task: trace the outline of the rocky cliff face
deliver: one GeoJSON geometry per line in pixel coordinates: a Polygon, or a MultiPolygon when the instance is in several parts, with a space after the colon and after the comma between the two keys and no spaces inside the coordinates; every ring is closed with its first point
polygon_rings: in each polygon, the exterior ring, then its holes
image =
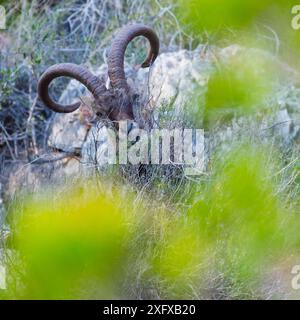
{"type": "MultiPolygon", "coordinates": [[[[267,140],[278,136],[286,144],[299,144],[300,97],[299,76],[287,66],[281,63],[272,55],[263,51],[243,48],[238,46],[231,46],[224,49],[211,49],[200,47],[193,51],[182,50],[160,54],[154,65],[148,70],[126,65],[126,71],[128,78],[128,83],[137,96],[137,101],[135,105],[135,113],[145,127],[150,126],[155,127],[183,125],[181,119],[188,113],[191,119],[195,115],[205,110],[205,97],[209,79],[220,63],[226,63],[234,57],[244,58],[254,55],[266,60],[273,65],[280,81],[279,89],[272,93],[269,103],[276,106],[271,113],[262,117],[260,121],[252,121],[251,117],[235,117],[230,121],[209,129],[206,134],[206,138],[212,148],[222,145],[226,149],[226,144],[231,143],[247,130],[267,140]]],[[[72,102],[82,96],[82,107],[77,111],[70,114],[55,114],[53,120],[48,140],[50,152],[46,155],[29,163],[22,163],[15,165],[10,176],[8,187],[8,194],[12,195],[23,186],[36,190],[46,183],[52,182],[65,181],[81,175],[88,169],[99,168],[100,159],[107,146],[107,131],[108,125],[105,119],[96,119],[93,113],[93,101],[76,81],[72,80],[59,101],[64,104],[72,102]]],[[[109,86],[106,64],[93,71],[98,75],[105,76],[109,86]]]]}

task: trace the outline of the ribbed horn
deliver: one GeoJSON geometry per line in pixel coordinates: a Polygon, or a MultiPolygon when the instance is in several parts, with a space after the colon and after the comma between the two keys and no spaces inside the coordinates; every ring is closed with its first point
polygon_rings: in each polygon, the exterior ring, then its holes
{"type": "Polygon", "coordinates": [[[124,59],[125,53],[127,46],[135,37],[142,36],[146,37],[150,43],[150,49],[148,55],[146,59],[141,66],[144,68],[149,66],[153,63],[157,56],[159,52],[159,40],[155,32],[150,27],[140,24],[134,24],[123,27],[118,33],[112,44],[109,55],[108,62],[108,72],[112,87],[122,89],[129,90],[126,79],[124,69],[124,59]]]}
{"type": "Polygon", "coordinates": [[[38,84],[38,93],[40,98],[44,103],[48,107],[52,110],[56,112],[63,113],[69,113],[74,111],[79,108],[80,102],[68,105],[62,105],[53,101],[49,95],[49,86],[52,81],[56,78],[65,76],[66,77],[74,78],[83,84],[93,95],[96,100],[106,91],[105,84],[97,77],[85,68],[71,63],[63,63],[61,64],[57,64],[52,66],[45,71],[41,77],[38,84]]]}

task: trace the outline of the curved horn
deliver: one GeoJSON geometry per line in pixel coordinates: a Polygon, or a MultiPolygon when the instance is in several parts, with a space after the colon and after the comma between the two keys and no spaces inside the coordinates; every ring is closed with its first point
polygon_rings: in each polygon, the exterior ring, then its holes
{"type": "Polygon", "coordinates": [[[144,68],[149,67],[153,63],[157,56],[159,51],[159,40],[156,34],[150,27],[140,24],[136,24],[130,25],[124,27],[120,30],[112,44],[109,55],[108,62],[108,72],[112,87],[117,88],[122,88],[128,91],[128,87],[127,82],[125,77],[124,66],[124,59],[125,53],[127,46],[135,37],[142,36],[146,37],[150,43],[150,49],[148,55],[146,59],[141,66],[144,68]]]}
{"type": "Polygon", "coordinates": [[[50,98],[49,93],[49,86],[52,81],[56,78],[64,76],[73,78],[77,80],[87,87],[88,89],[93,95],[96,100],[103,94],[106,90],[104,83],[97,77],[85,68],[71,63],[63,63],[61,64],[57,64],[52,66],[45,71],[41,77],[38,84],[38,93],[40,98],[44,103],[48,107],[52,110],[56,112],[63,113],[67,113],[72,112],[79,108],[81,102],[76,102],[76,103],[65,106],[55,102],[50,98]]]}

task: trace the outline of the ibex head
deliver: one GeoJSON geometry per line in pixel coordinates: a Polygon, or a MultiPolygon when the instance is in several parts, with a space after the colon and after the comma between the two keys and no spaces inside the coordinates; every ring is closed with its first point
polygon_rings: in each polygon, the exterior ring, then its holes
{"type": "Polygon", "coordinates": [[[147,57],[141,66],[144,68],[149,67],[155,60],[159,51],[159,40],[155,32],[150,28],[141,24],[135,24],[123,27],[119,32],[113,42],[109,53],[108,62],[108,72],[111,88],[107,89],[105,85],[104,80],[92,74],[90,71],[83,67],[75,64],[69,63],[56,64],[47,69],[41,77],[38,84],[38,93],[40,98],[48,108],[56,112],[63,113],[73,112],[80,107],[80,102],[65,106],[55,102],[50,98],[48,89],[49,85],[55,78],[64,76],[73,78],[84,84],[92,94],[95,100],[98,112],[106,114],[111,121],[134,120],[133,111],[133,102],[129,87],[125,76],[124,67],[124,57],[127,46],[135,37],[142,36],[146,37],[150,43],[150,49],[147,57]]]}

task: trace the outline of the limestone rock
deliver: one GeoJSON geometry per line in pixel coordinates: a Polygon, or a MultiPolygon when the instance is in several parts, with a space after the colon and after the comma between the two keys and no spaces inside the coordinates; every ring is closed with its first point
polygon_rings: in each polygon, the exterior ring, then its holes
{"type": "Polygon", "coordinates": [[[80,152],[81,149],[87,135],[88,127],[80,121],[80,110],[76,110],[75,112],[67,114],[58,114],[54,116],[53,124],[50,135],[49,134],[48,145],[52,148],[66,152],[80,152]]]}
{"type": "Polygon", "coordinates": [[[155,120],[156,122],[163,111],[169,110],[172,116],[180,114],[188,104],[190,113],[197,112],[198,103],[192,103],[204,96],[209,76],[213,69],[212,59],[210,54],[203,54],[200,49],[193,51],[182,50],[175,52],[164,53],[160,54],[151,68],[150,72],[145,69],[140,69],[135,80],[135,86],[140,96],[144,96],[146,101],[149,101],[150,108],[155,110],[155,120]]]}
{"type": "Polygon", "coordinates": [[[107,166],[108,163],[114,164],[115,160],[116,148],[116,135],[114,129],[108,124],[103,121],[99,121],[92,127],[88,134],[85,142],[82,149],[82,164],[85,169],[96,169],[108,167],[107,166]],[[110,150],[112,151],[110,154],[110,150]]]}
{"type": "Polygon", "coordinates": [[[70,156],[63,157],[58,153],[56,156],[59,160],[51,162],[47,161],[44,163],[32,163],[30,164],[22,162],[13,165],[10,169],[11,174],[9,176],[8,187],[6,191],[7,197],[12,198],[16,194],[23,191],[37,192],[44,190],[45,186],[61,184],[64,184],[73,180],[80,176],[81,169],[79,160],[70,156]]]}

